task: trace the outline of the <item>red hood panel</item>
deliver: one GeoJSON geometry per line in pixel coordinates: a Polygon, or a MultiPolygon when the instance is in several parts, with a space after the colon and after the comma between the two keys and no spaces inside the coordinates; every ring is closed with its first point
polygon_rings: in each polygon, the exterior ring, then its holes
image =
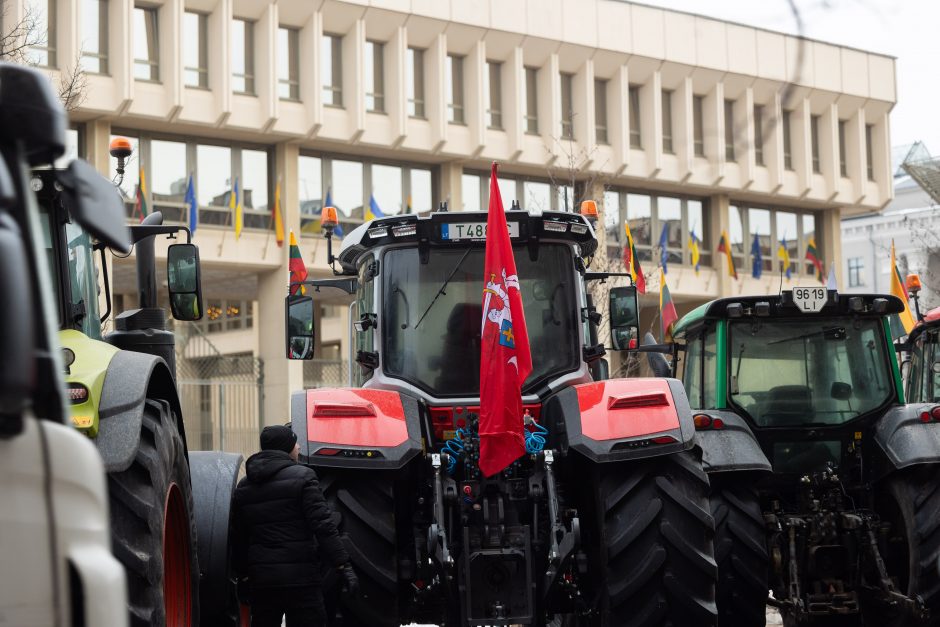
{"type": "Polygon", "coordinates": [[[331,444],[374,447],[395,447],[407,441],[408,433],[404,410],[399,394],[393,391],[346,388],[325,388],[307,390],[307,441],[331,444]]]}
{"type": "Polygon", "coordinates": [[[668,383],[664,379],[647,378],[643,379],[616,379],[576,385],[581,416],[582,431],[585,436],[598,441],[629,438],[661,433],[679,428],[679,419],[668,383]]]}

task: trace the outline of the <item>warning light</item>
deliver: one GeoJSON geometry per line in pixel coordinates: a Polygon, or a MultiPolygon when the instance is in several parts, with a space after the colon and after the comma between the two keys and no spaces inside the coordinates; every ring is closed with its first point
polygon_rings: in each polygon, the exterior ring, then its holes
{"type": "Polygon", "coordinates": [[[321,228],[333,230],[338,225],[337,208],[330,206],[323,207],[321,214],[321,228]]]}
{"type": "Polygon", "coordinates": [[[132,146],[130,140],[124,137],[116,137],[111,140],[109,148],[111,156],[120,159],[125,159],[131,155],[132,151],[132,146]]]}
{"type": "Polygon", "coordinates": [[[921,281],[918,274],[910,274],[906,276],[905,285],[906,289],[909,293],[916,294],[922,289],[921,281]]]}
{"type": "Polygon", "coordinates": [[[580,211],[581,215],[587,218],[592,220],[596,220],[598,216],[598,212],[596,202],[593,200],[584,200],[581,204],[580,211]]]}

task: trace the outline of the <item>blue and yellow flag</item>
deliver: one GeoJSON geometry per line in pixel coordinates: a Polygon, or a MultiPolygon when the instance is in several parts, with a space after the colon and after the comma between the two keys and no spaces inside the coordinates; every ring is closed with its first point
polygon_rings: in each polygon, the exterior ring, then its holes
{"type": "Polygon", "coordinates": [[[700,249],[699,245],[701,241],[695,233],[693,229],[690,232],[689,247],[691,258],[691,262],[694,267],[696,275],[699,274],[700,266],[700,249]]]}
{"type": "Polygon", "coordinates": [[[378,205],[374,197],[374,193],[370,197],[369,205],[365,211],[365,219],[367,222],[373,220],[377,218],[385,217],[385,215],[381,210],[378,205]]]}
{"type": "Polygon", "coordinates": [[[230,197],[230,207],[234,213],[234,227],[236,240],[240,238],[243,226],[243,208],[242,201],[239,189],[239,180],[237,176],[235,179],[233,191],[230,197]]]}
{"type": "Polygon", "coordinates": [[[785,237],[779,242],[777,254],[779,259],[782,261],[787,280],[789,281],[791,277],[791,262],[785,237]]]}

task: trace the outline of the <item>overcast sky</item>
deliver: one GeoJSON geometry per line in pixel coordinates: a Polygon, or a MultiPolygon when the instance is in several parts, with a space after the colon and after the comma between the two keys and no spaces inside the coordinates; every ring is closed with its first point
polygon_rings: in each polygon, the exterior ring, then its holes
{"type": "MultiPolygon", "coordinates": [[[[891,114],[891,139],[893,147],[922,140],[933,156],[940,156],[940,0],[794,0],[804,22],[804,36],[890,55],[896,57],[898,101],[891,114]]],[[[639,0],[643,3],[670,8],[779,31],[797,34],[796,21],[787,0],[639,0]]]]}

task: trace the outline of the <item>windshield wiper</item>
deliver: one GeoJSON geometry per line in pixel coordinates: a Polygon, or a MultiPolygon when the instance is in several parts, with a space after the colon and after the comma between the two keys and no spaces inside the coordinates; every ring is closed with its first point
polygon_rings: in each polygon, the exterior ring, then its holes
{"type": "Polygon", "coordinates": [[[846,338],[845,327],[833,327],[831,328],[825,329],[792,337],[769,342],[768,345],[772,345],[799,340],[807,339],[821,335],[825,335],[825,339],[840,340],[845,340],[846,338]]]}
{"type": "Polygon", "coordinates": [[[464,254],[444,281],[439,289],[437,293],[415,325],[414,329],[416,330],[441,295],[446,293],[444,291],[449,283],[471,251],[471,248],[467,248],[464,254]]]}

